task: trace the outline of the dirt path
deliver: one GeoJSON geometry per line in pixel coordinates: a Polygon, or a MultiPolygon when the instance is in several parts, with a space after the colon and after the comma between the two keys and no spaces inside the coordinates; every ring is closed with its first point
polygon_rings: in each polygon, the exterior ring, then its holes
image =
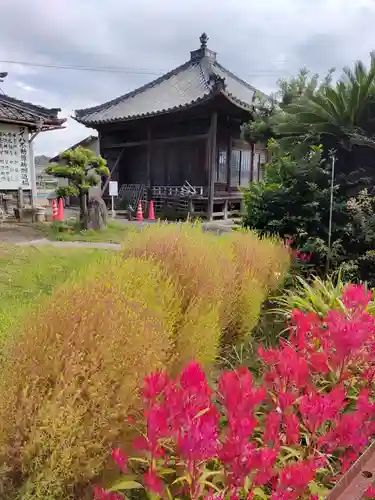
{"type": "Polygon", "coordinates": [[[22,242],[29,242],[36,239],[40,238],[40,233],[34,228],[29,225],[25,225],[17,223],[4,223],[0,225],[0,243],[15,244],[22,242]]]}
{"type": "Polygon", "coordinates": [[[114,243],[98,242],[82,242],[74,241],[70,242],[56,241],[52,241],[47,239],[41,238],[43,239],[36,239],[25,241],[20,241],[15,244],[22,246],[36,246],[47,245],[62,248],[82,248],[101,249],[120,250],[121,246],[122,245],[114,243]]]}

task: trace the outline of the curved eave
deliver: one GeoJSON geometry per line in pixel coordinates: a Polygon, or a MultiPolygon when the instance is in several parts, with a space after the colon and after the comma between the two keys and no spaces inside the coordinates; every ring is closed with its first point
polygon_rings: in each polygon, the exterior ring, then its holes
{"type": "Polygon", "coordinates": [[[112,119],[95,120],[80,118],[76,116],[72,116],[77,122],[89,127],[98,125],[114,123],[131,121],[146,118],[168,114],[192,108],[201,104],[209,101],[213,96],[211,92],[193,101],[188,104],[177,106],[170,108],[166,109],[162,109],[155,112],[145,113],[116,118],[112,119]]]}
{"type": "MultiPolygon", "coordinates": [[[[16,125],[25,126],[31,129],[39,129],[39,124],[35,121],[13,119],[15,120],[0,117],[0,123],[4,123],[16,125]]],[[[56,120],[43,120],[42,124],[41,131],[45,131],[63,128],[62,126],[66,121],[66,119],[58,119],[56,120]]]]}
{"type": "Polygon", "coordinates": [[[237,107],[241,109],[250,113],[254,112],[253,111],[253,106],[237,98],[232,94],[226,91],[227,90],[221,90],[220,95],[224,96],[226,99],[237,107]]]}
{"type": "MultiPolygon", "coordinates": [[[[166,109],[162,109],[155,112],[145,113],[126,116],[128,117],[121,117],[113,119],[93,120],[72,116],[74,120],[88,127],[93,127],[105,124],[124,122],[153,117],[177,112],[193,108],[210,101],[218,95],[217,91],[213,90],[212,91],[186,105],[181,105],[166,109]]],[[[218,94],[222,95],[230,102],[241,109],[250,113],[252,112],[252,106],[236,98],[231,94],[222,89],[218,94]]]]}

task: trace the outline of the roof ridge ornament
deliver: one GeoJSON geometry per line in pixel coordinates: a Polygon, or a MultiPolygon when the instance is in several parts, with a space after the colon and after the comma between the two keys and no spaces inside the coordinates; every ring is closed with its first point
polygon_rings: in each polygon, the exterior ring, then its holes
{"type": "Polygon", "coordinates": [[[203,32],[199,39],[201,44],[201,49],[206,49],[207,47],[207,43],[209,39],[209,38],[205,32],[203,32]]]}

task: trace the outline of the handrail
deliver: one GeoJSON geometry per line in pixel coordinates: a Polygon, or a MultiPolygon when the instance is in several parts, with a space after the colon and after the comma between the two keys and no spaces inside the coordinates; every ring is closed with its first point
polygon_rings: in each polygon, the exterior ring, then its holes
{"type": "Polygon", "coordinates": [[[353,465],[329,494],[326,500],[361,500],[368,487],[372,485],[375,480],[375,442],[369,446],[365,452],[353,465]]]}

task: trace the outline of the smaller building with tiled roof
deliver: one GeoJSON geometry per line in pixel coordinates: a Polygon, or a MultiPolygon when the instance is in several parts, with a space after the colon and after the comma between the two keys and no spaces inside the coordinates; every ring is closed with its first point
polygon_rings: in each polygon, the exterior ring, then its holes
{"type": "Polygon", "coordinates": [[[61,110],[60,108],[48,108],[29,103],[0,93],[0,122],[27,126],[31,130],[49,130],[55,128],[60,128],[66,120],[58,117],[58,115],[61,110]]]}
{"type": "Polygon", "coordinates": [[[50,130],[60,129],[66,120],[58,117],[61,108],[48,108],[20,100],[0,93],[0,202],[5,196],[10,200],[20,199],[19,191],[23,192],[22,198],[26,204],[35,205],[37,196],[36,175],[33,148],[33,142],[39,133],[50,130]]]}
{"type": "Polygon", "coordinates": [[[190,52],[189,60],[157,79],[135,90],[95,107],[76,110],[75,120],[99,131],[100,152],[107,161],[111,171],[111,178],[119,182],[121,192],[128,193],[134,185],[134,192],[142,192],[142,185],[147,188],[148,196],[163,198],[157,208],[161,211],[164,202],[168,203],[168,193],[177,193],[181,207],[189,206],[190,213],[196,199],[195,210],[211,218],[218,214],[227,215],[229,201],[239,206],[242,197],[241,186],[245,186],[256,177],[260,167],[260,153],[241,139],[240,128],[242,123],[251,120],[256,89],[220,64],[216,53],[207,47],[208,36],[204,33],[200,38],[200,47],[190,52]],[[181,187],[190,184],[197,194],[182,202],[184,191],[181,187]]]}

